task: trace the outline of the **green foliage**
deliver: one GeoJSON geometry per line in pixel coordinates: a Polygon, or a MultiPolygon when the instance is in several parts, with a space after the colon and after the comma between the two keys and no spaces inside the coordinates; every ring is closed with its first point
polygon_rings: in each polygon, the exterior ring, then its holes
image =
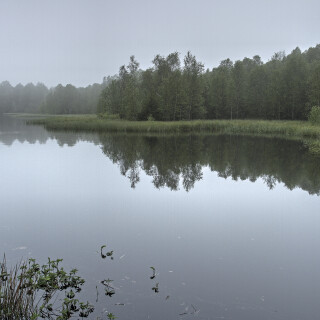
{"type": "Polygon", "coordinates": [[[121,66],[118,75],[109,78],[101,95],[99,111],[104,110],[111,114],[119,113],[122,119],[131,120],[147,120],[150,114],[156,121],[170,121],[200,119],[241,119],[306,120],[305,110],[312,105],[320,103],[320,45],[303,52],[298,47],[287,56],[282,52],[275,53],[269,62],[263,63],[259,55],[234,62],[229,59],[222,60],[218,67],[204,72],[204,65],[197,61],[195,56],[188,52],[181,63],[179,53],[174,52],[165,57],[156,55],[153,61],[153,66],[145,71],[137,70],[138,64],[132,57],[128,66],[121,66]]]}
{"type": "Polygon", "coordinates": [[[117,75],[105,77],[102,84],[94,84],[85,88],[77,88],[69,84],[65,86],[59,85],[50,90],[41,84],[32,84],[12,86],[6,81],[0,84],[0,112],[43,112],[53,114],[71,114],[106,113],[109,120],[113,114],[117,118],[133,121],[148,120],[150,115],[157,121],[174,121],[198,119],[250,119],[283,120],[307,120],[306,111],[313,105],[320,105],[320,45],[302,52],[298,47],[286,56],[283,52],[275,53],[269,61],[264,63],[258,55],[233,62],[229,59],[222,60],[218,67],[204,71],[204,66],[189,51],[181,62],[179,52],[174,52],[166,56],[156,55],[152,62],[152,67],[146,70],[141,70],[135,57],[131,56],[128,64],[120,67],[117,75]]]}
{"type": "Polygon", "coordinates": [[[63,320],[69,319],[73,316],[78,316],[86,319],[93,311],[94,307],[88,303],[80,302],[76,297],[77,293],[80,292],[85,281],[77,275],[77,268],[67,272],[60,265],[63,259],[52,260],[48,257],[48,263],[41,266],[37,263],[35,259],[30,259],[26,262],[16,266],[12,270],[8,271],[6,265],[5,258],[1,264],[0,271],[0,318],[9,320],[18,319],[36,319],[41,318],[63,320]],[[56,302],[58,292],[60,292],[65,296],[60,303],[56,302]]]}
{"type": "Polygon", "coordinates": [[[120,118],[119,114],[109,114],[106,112],[102,113],[99,113],[98,116],[97,114],[98,118],[108,120],[120,120],[120,118]]]}
{"type": "Polygon", "coordinates": [[[308,86],[309,104],[311,105],[315,105],[320,106],[320,61],[316,62],[318,63],[313,63],[312,66],[312,71],[309,80],[308,86]]]}
{"type": "Polygon", "coordinates": [[[316,139],[312,139],[304,142],[305,146],[307,146],[310,153],[317,156],[320,156],[320,141],[319,139],[315,140],[316,139]]]}
{"type": "Polygon", "coordinates": [[[320,106],[313,106],[309,114],[308,119],[313,125],[320,125],[320,106]]]}

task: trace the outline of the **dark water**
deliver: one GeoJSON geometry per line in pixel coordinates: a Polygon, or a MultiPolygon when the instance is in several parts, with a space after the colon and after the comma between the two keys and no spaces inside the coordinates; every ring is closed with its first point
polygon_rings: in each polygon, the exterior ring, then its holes
{"type": "Polygon", "coordinates": [[[87,281],[83,296],[97,305],[95,316],[102,316],[106,310],[124,320],[141,319],[262,319],[311,320],[319,318],[320,310],[320,201],[320,158],[310,154],[304,143],[275,139],[228,136],[188,136],[170,137],[81,134],[48,132],[40,127],[27,126],[21,121],[0,117],[0,256],[5,252],[9,261],[13,263],[21,258],[34,257],[45,264],[47,257],[63,258],[65,268],[77,267],[80,273],[87,281]],[[104,296],[100,281],[108,278],[113,279],[116,293],[112,298],[104,296]],[[102,259],[97,252],[102,244],[107,244],[107,249],[114,250],[114,260],[102,259]],[[156,278],[151,280],[152,271],[150,265],[156,268],[156,278]],[[154,293],[151,288],[159,282],[159,293],[154,293]],[[96,304],[96,285],[100,294],[96,304]]]}

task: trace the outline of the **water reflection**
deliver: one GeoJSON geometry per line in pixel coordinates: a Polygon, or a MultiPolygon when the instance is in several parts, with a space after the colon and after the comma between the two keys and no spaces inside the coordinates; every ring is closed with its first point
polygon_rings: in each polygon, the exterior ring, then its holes
{"type": "Polygon", "coordinates": [[[99,137],[95,134],[81,133],[73,134],[71,133],[67,134],[64,132],[49,132],[40,126],[36,126],[26,125],[26,121],[23,119],[15,118],[8,116],[0,116],[0,142],[7,146],[11,146],[15,142],[17,141],[21,143],[27,142],[31,144],[37,143],[44,144],[49,140],[56,140],[60,147],[66,145],[71,147],[75,145],[80,141],[87,141],[91,142],[95,144],[99,144],[99,137]]]}
{"type": "Polygon", "coordinates": [[[277,183],[282,182],[289,189],[300,188],[310,193],[319,195],[320,187],[320,179],[319,158],[309,153],[307,148],[300,142],[286,140],[256,137],[234,136],[207,136],[197,135],[162,137],[138,136],[100,135],[103,153],[115,163],[119,164],[121,174],[127,176],[133,189],[140,179],[138,174],[142,170],[153,178],[152,182],[156,188],[168,187],[172,190],[179,190],[180,182],[186,191],[191,190],[197,181],[201,180],[203,175],[203,167],[209,167],[211,171],[216,171],[221,178],[231,178],[235,180],[249,180],[253,182],[260,178],[264,180],[269,189],[273,189],[277,183]]]}
{"type": "Polygon", "coordinates": [[[301,188],[313,194],[319,194],[319,158],[311,155],[303,143],[273,139],[223,136],[175,136],[108,135],[49,132],[40,127],[26,126],[20,121],[13,121],[11,127],[7,122],[0,127],[0,159],[1,165],[0,206],[0,237],[1,249],[11,260],[31,256],[46,262],[48,256],[63,258],[67,268],[78,267],[87,284],[84,301],[97,302],[95,319],[107,309],[121,319],[192,319],[196,316],[202,319],[277,320],[317,319],[320,294],[315,279],[319,278],[320,263],[319,256],[314,254],[320,244],[319,227],[319,199],[299,190],[291,192],[280,186],[269,192],[280,181],[290,189],[301,188]],[[231,180],[248,180],[243,183],[235,183],[231,180]],[[256,184],[248,182],[260,178],[256,184]],[[169,192],[180,188],[180,192],[169,192]]]}
{"type": "Polygon", "coordinates": [[[167,136],[100,134],[80,133],[49,132],[38,126],[26,126],[23,121],[6,117],[0,119],[0,143],[10,146],[14,141],[45,144],[49,139],[55,139],[60,146],[66,145],[73,146],[80,141],[88,141],[97,145],[101,145],[102,152],[120,168],[120,173],[129,179],[131,187],[134,188],[139,183],[141,171],[152,177],[152,183],[157,189],[166,187],[172,190],[178,190],[180,186],[188,192],[195,187],[196,182],[203,178],[203,168],[208,167],[222,178],[231,178],[235,180],[249,180],[253,182],[260,178],[264,180],[269,189],[273,189],[280,181],[289,189],[300,188],[312,194],[320,194],[320,157],[311,154],[302,142],[272,138],[239,136],[211,135],[191,135],[167,136]]]}

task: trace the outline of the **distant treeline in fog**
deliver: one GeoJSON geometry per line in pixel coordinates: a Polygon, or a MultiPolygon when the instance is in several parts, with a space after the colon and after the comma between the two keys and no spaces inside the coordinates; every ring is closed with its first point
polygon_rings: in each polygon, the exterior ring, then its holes
{"type": "Polygon", "coordinates": [[[97,113],[97,105],[102,88],[102,84],[95,84],[82,88],[77,88],[70,84],[63,86],[60,84],[54,88],[48,89],[44,84],[40,83],[36,85],[30,83],[24,86],[20,84],[13,86],[7,81],[0,83],[0,113],[39,113],[60,114],[97,113]]]}
{"type": "Polygon", "coordinates": [[[83,88],[77,88],[69,84],[65,86],[59,85],[55,88],[49,89],[42,84],[32,84],[12,86],[7,81],[0,83],[0,112],[39,112],[57,114],[92,113],[101,113],[114,114],[123,119],[134,120],[159,120],[164,121],[202,119],[284,119],[301,120],[306,119],[312,106],[320,105],[320,44],[303,52],[298,47],[288,55],[283,52],[275,53],[268,62],[263,63],[258,55],[233,62],[229,59],[223,60],[218,67],[205,70],[204,65],[200,62],[189,51],[181,62],[179,53],[175,52],[165,57],[158,55],[154,58],[152,67],[146,70],[141,70],[134,56],[130,57],[129,64],[121,66],[118,74],[111,77],[104,78],[102,84],[96,84],[83,88]]]}

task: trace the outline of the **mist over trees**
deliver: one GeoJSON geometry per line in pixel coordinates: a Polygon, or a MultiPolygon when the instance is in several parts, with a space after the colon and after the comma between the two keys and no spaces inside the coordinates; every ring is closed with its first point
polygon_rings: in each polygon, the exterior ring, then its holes
{"type": "Polygon", "coordinates": [[[7,81],[3,81],[5,82],[0,83],[0,114],[8,112],[15,113],[19,112],[28,113],[36,113],[40,112],[41,106],[45,101],[47,95],[49,91],[47,87],[43,84],[39,83],[36,85],[30,83],[24,86],[21,84],[19,84],[14,87],[7,81]]]}
{"type": "Polygon", "coordinates": [[[264,64],[259,55],[234,62],[229,59],[222,60],[218,67],[205,70],[203,64],[197,60],[189,51],[182,62],[178,52],[172,53],[165,57],[157,55],[152,62],[153,66],[146,70],[139,70],[139,64],[132,55],[129,64],[121,66],[118,75],[105,79],[105,87],[102,92],[98,106],[98,113],[118,114],[122,119],[135,120],[143,120],[152,119],[164,121],[203,119],[280,119],[302,120],[306,119],[311,107],[320,104],[320,44],[303,52],[298,47],[288,55],[283,52],[275,53],[268,62],[264,64]]]}
{"type": "Polygon", "coordinates": [[[70,84],[63,86],[60,84],[54,88],[48,89],[44,84],[40,83],[36,85],[30,83],[24,86],[19,84],[14,87],[7,81],[0,83],[0,113],[38,113],[61,114],[77,114],[81,113],[85,114],[92,113],[96,113],[99,99],[103,86],[100,84],[96,84],[90,85],[84,88],[77,88],[70,84]]]}
{"type": "Polygon", "coordinates": [[[95,84],[88,86],[84,88],[77,88],[70,84],[63,86],[60,84],[52,90],[50,90],[43,105],[41,109],[42,112],[52,114],[85,114],[96,113],[99,97],[101,93],[102,88],[102,84],[95,84]]]}

